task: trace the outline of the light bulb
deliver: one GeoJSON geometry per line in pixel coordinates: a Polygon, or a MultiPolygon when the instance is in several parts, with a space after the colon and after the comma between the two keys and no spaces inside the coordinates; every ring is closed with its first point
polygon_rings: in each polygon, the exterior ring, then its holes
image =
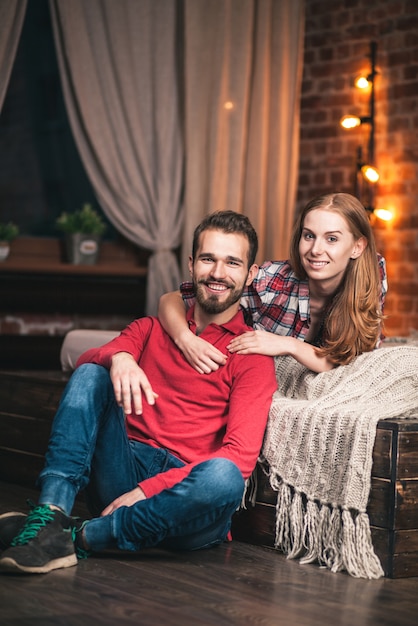
{"type": "Polygon", "coordinates": [[[369,80],[364,76],[359,76],[355,79],[355,83],[354,83],[356,87],[363,90],[369,88],[370,84],[369,80]]]}
{"type": "Polygon", "coordinates": [[[393,217],[393,213],[390,209],[380,208],[379,209],[375,209],[374,214],[380,219],[384,221],[389,221],[394,218],[393,217]]]}
{"type": "Polygon", "coordinates": [[[379,179],[380,175],[376,167],[366,164],[361,167],[361,170],[363,177],[371,183],[376,183],[379,179]]]}
{"type": "Polygon", "coordinates": [[[354,128],[361,125],[361,120],[359,117],[351,115],[345,115],[340,121],[341,126],[346,129],[349,129],[354,128]]]}

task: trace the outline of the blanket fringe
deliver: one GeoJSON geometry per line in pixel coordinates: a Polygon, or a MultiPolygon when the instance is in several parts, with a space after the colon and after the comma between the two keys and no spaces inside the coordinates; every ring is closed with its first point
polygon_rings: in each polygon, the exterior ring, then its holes
{"type": "Polygon", "coordinates": [[[275,547],[284,552],[289,559],[299,558],[301,564],[318,562],[334,572],[345,570],[354,577],[360,578],[377,579],[383,576],[384,572],[373,548],[369,520],[367,513],[356,513],[328,504],[322,504],[308,498],[272,475],[270,479],[273,490],[277,491],[275,547]]]}

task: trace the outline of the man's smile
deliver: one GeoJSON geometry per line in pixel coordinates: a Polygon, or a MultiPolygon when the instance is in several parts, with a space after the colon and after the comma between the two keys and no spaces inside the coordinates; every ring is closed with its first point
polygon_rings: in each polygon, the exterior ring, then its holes
{"type": "Polygon", "coordinates": [[[230,287],[224,283],[214,282],[210,282],[202,281],[202,282],[209,290],[219,292],[219,293],[227,291],[230,287]]]}

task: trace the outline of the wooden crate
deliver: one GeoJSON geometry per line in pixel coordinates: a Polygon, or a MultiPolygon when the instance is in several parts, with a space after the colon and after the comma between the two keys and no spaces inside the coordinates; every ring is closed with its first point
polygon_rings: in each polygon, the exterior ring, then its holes
{"type": "MultiPolygon", "coordinates": [[[[386,576],[390,578],[410,577],[418,576],[418,416],[411,419],[401,419],[381,420],[378,424],[374,448],[371,491],[367,510],[370,519],[374,549],[380,560],[386,576]]],[[[242,541],[273,548],[275,535],[275,513],[276,493],[272,490],[264,473],[258,467],[258,486],[255,505],[239,512],[234,518],[233,531],[234,538],[242,541]]]]}
{"type": "Polygon", "coordinates": [[[61,396],[68,379],[68,375],[61,372],[35,371],[24,372],[20,371],[0,371],[0,480],[33,487],[37,477],[44,464],[44,457],[47,447],[52,420],[56,411],[61,396]]]}

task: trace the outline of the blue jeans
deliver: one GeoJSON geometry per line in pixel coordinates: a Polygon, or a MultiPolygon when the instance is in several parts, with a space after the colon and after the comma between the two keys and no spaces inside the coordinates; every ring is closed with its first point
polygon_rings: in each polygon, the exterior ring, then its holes
{"type": "Polygon", "coordinates": [[[86,489],[87,502],[94,518],[85,525],[84,535],[90,549],[97,550],[113,547],[128,550],[136,550],[157,545],[173,549],[196,549],[210,547],[224,541],[230,528],[231,518],[240,503],[244,488],[244,481],[238,467],[228,459],[218,458],[207,460],[195,466],[187,477],[173,487],[128,507],[121,507],[109,515],[100,517],[100,512],[117,497],[135,488],[142,480],[176,467],[182,467],[184,463],[164,449],[129,440],[126,433],[123,410],[116,403],[108,370],[98,365],[85,364],[74,372],[64,392],[52,426],[45,466],[37,480],[41,489],[39,504],[54,504],[70,515],[77,492],[86,489]]]}

